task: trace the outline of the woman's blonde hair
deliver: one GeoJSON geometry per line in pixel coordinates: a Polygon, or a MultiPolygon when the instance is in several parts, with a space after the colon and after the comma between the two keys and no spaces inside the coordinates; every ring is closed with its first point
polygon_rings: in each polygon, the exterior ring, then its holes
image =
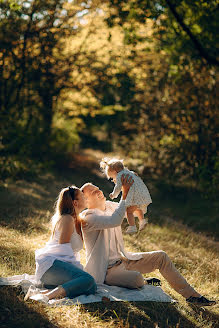
{"type": "Polygon", "coordinates": [[[73,200],[77,199],[77,195],[80,190],[80,189],[75,186],[70,186],[72,187],[63,188],[60,192],[57,200],[55,204],[55,213],[53,216],[51,220],[52,224],[52,236],[53,236],[58,223],[59,223],[62,217],[62,215],[68,214],[72,216],[75,220],[75,226],[78,234],[82,236],[81,228],[81,224],[76,214],[73,203],[73,200]]]}
{"type": "Polygon", "coordinates": [[[123,160],[120,160],[116,158],[103,158],[100,163],[100,168],[103,170],[109,180],[109,177],[108,172],[113,170],[117,172],[118,172],[124,169],[124,167],[123,160]]]}

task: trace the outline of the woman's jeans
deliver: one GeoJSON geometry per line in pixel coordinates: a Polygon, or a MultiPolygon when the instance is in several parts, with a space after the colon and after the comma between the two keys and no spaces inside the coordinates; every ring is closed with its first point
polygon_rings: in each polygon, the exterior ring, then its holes
{"type": "Polygon", "coordinates": [[[82,270],[76,266],[70,263],[61,261],[56,259],[53,264],[44,274],[41,279],[42,282],[47,289],[52,289],[60,285],[64,288],[66,292],[66,297],[73,298],[82,294],[88,295],[96,292],[97,287],[94,278],[86,272],[82,270]]]}

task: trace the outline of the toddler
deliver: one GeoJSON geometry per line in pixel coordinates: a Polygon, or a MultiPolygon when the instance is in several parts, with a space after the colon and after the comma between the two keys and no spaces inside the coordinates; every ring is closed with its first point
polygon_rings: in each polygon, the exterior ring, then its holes
{"type": "Polygon", "coordinates": [[[147,187],[139,176],[138,176],[133,172],[124,167],[123,160],[119,160],[115,158],[110,159],[105,157],[100,163],[100,167],[104,170],[108,179],[112,179],[114,181],[115,185],[113,192],[109,195],[111,199],[117,198],[121,190],[122,186],[121,177],[124,174],[129,174],[133,178],[134,182],[129,191],[126,200],[127,206],[128,204],[127,211],[127,218],[129,226],[125,232],[129,234],[137,232],[137,228],[136,228],[134,215],[138,216],[139,222],[139,230],[144,230],[148,220],[144,219],[144,215],[147,211],[147,207],[152,201],[147,187]]]}

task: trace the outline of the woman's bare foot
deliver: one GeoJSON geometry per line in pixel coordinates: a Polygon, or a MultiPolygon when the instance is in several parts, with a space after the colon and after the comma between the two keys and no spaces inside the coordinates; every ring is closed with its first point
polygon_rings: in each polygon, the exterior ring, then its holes
{"type": "Polygon", "coordinates": [[[45,294],[49,293],[50,290],[46,289],[47,290],[41,290],[40,292],[41,294],[45,294]]]}

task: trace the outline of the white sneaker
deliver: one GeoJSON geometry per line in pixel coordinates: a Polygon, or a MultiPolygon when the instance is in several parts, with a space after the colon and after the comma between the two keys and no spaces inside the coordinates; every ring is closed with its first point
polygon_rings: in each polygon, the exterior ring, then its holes
{"type": "Polygon", "coordinates": [[[146,219],[142,219],[144,220],[139,221],[139,231],[143,230],[146,226],[148,222],[146,219]]]}
{"type": "Polygon", "coordinates": [[[127,235],[128,234],[136,233],[137,231],[137,229],[135,225],[133,226],[129,226],[126,231],[127,235]]]}

